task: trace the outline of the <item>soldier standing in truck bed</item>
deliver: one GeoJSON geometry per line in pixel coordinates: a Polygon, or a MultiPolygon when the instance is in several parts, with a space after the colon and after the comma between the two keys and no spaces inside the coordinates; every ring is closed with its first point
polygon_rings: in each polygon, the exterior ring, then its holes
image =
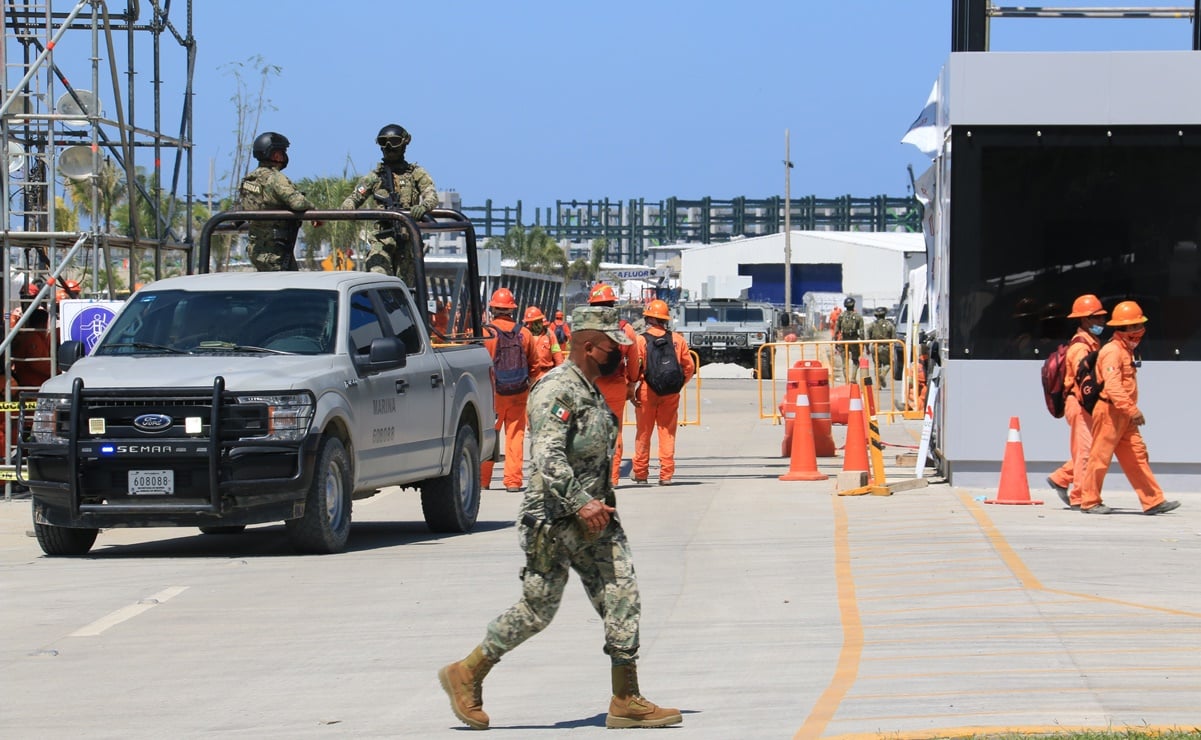
{"type": "MultiPolygon", "coordinates": [[[[439,203],[434,181],[428,172],[417,164],[408,162],[405,157],[406,148],[413,138],[401,125],[387,124],[379,131],[376,141],[382,151],[382,161],[368,174],[360,179],[354,190],[341,204],[341,209],[359,209],[370,198],[374,208],[389,210],[407,210],[412,219],[419,220],[429,211],[437,207],[439,203]]],[[[415,282],[414,255],[419,245],[410,244],[409,234],[394,221],[379,221],[375,232],[368,237],[370,249],[366,262],[367,271],[399,276],[412,288],[415,282]]]]}
{"type": "MultiPolygon", "coordinates": [[[[239,208],[246,210],[289,210],[299,212],[313,209],[314,205],[295,186],[282,171],[288,164],[288,139],[277,132],[264,132],[255,139],[252,146],[252,154],[260,165],[243,179],[239,187],[239,208]]],[[[296,239],[300,226],[300,220],[288,221],[251,221],[248,227],[248,257],[258,271],[294,271],[298,269],[294,253],[296,239]]]]}

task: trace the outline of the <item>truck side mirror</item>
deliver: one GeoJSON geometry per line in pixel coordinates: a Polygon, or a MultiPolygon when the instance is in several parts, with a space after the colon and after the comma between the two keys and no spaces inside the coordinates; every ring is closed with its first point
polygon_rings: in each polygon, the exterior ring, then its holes
{"type": "Polygon", "coordinates": [[[362,368],[365,373],[376,373],[391,369],[405,367],[407,363],[407,354],[404,342],[396,337],[378,337],[372,340],[367,358],[362,368]]]}
{"type": "Polygon", "coordinates": [[[59,347],[57,353],[57,363],[59,368],[64,371],[68,369],[86,354],[83,342],[75,340],[69,340],[62,343],[59,347]]]}

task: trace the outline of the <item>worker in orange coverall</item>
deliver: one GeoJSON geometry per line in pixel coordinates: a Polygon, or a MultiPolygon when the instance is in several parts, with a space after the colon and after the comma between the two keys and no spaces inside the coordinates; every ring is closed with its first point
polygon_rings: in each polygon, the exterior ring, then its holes
{"type": "Polygon", "coordinates": [[[1088,353],[1098,350],[1101,346],[1100,337],[1104,330],[1106,312],[1097,296],[1087,293],[1075,299],[1069,318],[1079,319],[1080,325],[1067,347],[1064,368],[1064,417],[1069,427],[1070,458],[1047,478],[1047,482],[1054,490],[1063,503],[1074,509],[1079,509],[1081,504],[1080,489],[1085,473],[1092,441],[1092,415],[1081,405],[1076,384],[1077,369],[1081,361],[1088,353]]]}
{"type": "Polygon", "coordinates": [[[1133,353],[1145,333],[1146,318],[1140,306],[1134,301],[1123,301],[1116,306],[1107,325],[1115,328],[1114,336],[1099,350],[1095,371],[1103,385],[1098,402],[1093,412],[1092,443],[1081,492],[1081,511],[1092,514],[1109,514],[1113,510],[1101,502],[1101,488],[1112,458],[1115,454],[1123,471],[1139,498],[1144,514],[1155,515],[1179,508],[1179,502],[1166,500],[1150,469],[1146,446],[1138,429],[1147,421],[1138,407],[1137,367],[1141,362],[1136,361],[1133,353]]]}
{"type": "MultiPolygon", "coordinates": [[[[641,371],[641,356],[637,341],[637,335],[627,321],[623,319],[619,323],[621,330],[631,339],[631,345],[618,345],[619,354],[601,367],[601,376],[597,378],[596,384],[618,421],[618,434],[613,458],[612,481],[614,486],[618,485],[621,460],[623,455],[623,439],[624,411],[627,401],[636,405],[640,403],[635,394],[641,371]]],[[[612,287],[604,283],[597,283],[589,295],[589,304],[595,306],[614,307],[616,302],[616,294],[612,287]]]]}
{"type": "Polygon", "coordinates": [[[650,452],[652,431],[658,430],[659,464],[659,486],[671,485],[675,469],[674,455],[680,397],[678,392],[661,395],[651,388],[645,378],[647,359],[654,354],[647,351],[647,342],[670,335],[676,360],[683,375],[683,385],[688,384],[695,372],[695,366],[685,339],[678,333],[669,332],[667,328],[670,317],[667,304],[662,300],[652,300],[643,312],[648,328],[638,339],[643,360],[643,377],[637,391],[635,452],[633,457],[632,478],[636,484],[648,484],[650,452]]]}
{"type": "MultiPolygon", "coordinates": [[[[529,378],[536,363],[536,351],[534,339],[527,329],[518,325],[514,313],[518,307],[510,290],[506,288],[497,288],[489,301],[489,308],[493,318],[489,326],[494,328],[484,343],[496,367],[503,363],[497,356],[502,340],[501,333],[517,333],[523,360],[526,364],[526,377],[523,391],[504,393],[495,385],[499,380],[494,376],[494,401],[497,418],[495,427],[498,431],[504,428],[505,452],[503,471],[503,482],[507,492],[521,492],[523,484],[523,457],[526,426],[526,408],[530,383],[529,378]]],[[[486,460],[481,463],[481,484],[485,489],[490,487],[494,464],[492,460],[486,460]]]]}
{"type": "Polygon", "coordinates": [[[531,386],[550,370],[563,363],[564,357],[555,335],[547,326],[543,312],[537,306],[532,306],[526,309],[524,316],[524,321],[533,338],[536,350],[537,359],[530,372],[530,382],[531,386]]]}

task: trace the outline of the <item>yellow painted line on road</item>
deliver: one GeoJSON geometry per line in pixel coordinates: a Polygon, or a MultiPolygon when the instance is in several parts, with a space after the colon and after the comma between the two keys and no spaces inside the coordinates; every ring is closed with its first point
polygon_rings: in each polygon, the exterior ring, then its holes
{"type": "Polygon", "coordinates": [[[962,490],[956,490],[957,495],[979,526],[1005,564],[1022,584],[1024,588],[1035,590],[1044,590],[1041,583],[1026,566],[1001,534],[988,516],[972,497],[962,490]]]}
{"type": "Polygon", "coordinates": [[[855,594],[855,586],[851,568],[851,560],[847,511],[841,497],[833,496],[834,516],[834,552],[835,576],[840,616],[843,630],[843,644],[831,683],[819,698],[804,723],[794,736],[794,740],[814,740],[820,737],[854,683],[857,674],[863,647],[863,629],[855,594]]]}
{"type": "MultiPolygon", "coordinates": [[[[1069,733],[1094,733],[1099,730],[1096,726],[1045,725],[1047,726],[1018,726],[1008,727],[986,726],[966,726],[906,732],[868,733],[852,733],[828,736],[827,740],[878,740],[882,737],[886,737],[890,740],[931,740],[937,738],[950,738],[1005,734],[1036,735],[1063,735],[1069,733]]],[[[1191,727],[1164,725],[1140,725],[1135,728],[1139,733],[1158,734],[1191,732],[1195,729],[1191,727]]],[[[1113,733],[1121,728],[1104,728],[1113,733]]]]}
{"type": "Polygon", "coordinates": [[[184,586],[180,587],[170,587],[136,603],[121,608],[101,618],[70,634],[69,637],[85,637],[98,636],[110,628],[139,615],[163,603],[185,591],[189,587],[184,586]]]}

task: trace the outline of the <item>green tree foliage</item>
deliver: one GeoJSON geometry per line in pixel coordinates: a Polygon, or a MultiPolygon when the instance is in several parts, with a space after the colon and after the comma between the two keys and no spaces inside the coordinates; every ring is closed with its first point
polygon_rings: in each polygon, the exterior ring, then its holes
{"type": "Polygon", "coordinates": [[[500,249],[503,258],[515,260],[517,269],[545,274],[560,276],[565,275],[568,270],[567,253],[541,226],[535,226],[527,232],[524,227],[518,225],[509,230],[503,238],[491,238],[484,244],[485,248],[500,249]]]}
{"type": "MultiPolygon", "coordinates": [[[[316,269],[317,255],[321,253],[323,245],[345,249],[356,245],[361,241],[360,232],[365,225],[372,222],[347,220],[325,222],[321,227],[314,227],[311,221],[303,222],[301,230],[301,237],[305,246],[305,259],[308,269],[316,269]]],[[[334,210],[339,208],[342,202],[354,188],[355,180],[345,177],[324,177],[320,178],[304,178],[295,183],[318,210],[334,210]]]]}

